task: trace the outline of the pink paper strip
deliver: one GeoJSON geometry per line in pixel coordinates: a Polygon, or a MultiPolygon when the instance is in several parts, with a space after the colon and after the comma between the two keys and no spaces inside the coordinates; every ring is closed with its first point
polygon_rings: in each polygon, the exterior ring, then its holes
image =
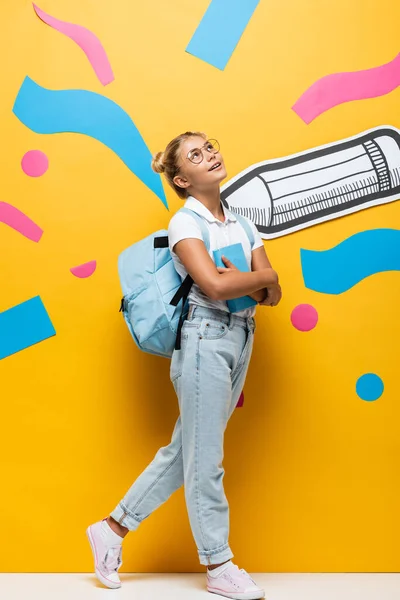
{"type": "Polygon", "coordinates": [[[328,75],[318,80],[307,89],[297,101],[292,108],[303,121],[308,124],[319,115],[337,105],[351,101],[381,96],[389,93],[400,85],[400,53],[391,62],[375,68],[354,72],[345,72],[328,75]]]}
{"type": "Polygon", "coordinates": [[[96,35],[88,29],[82,26],[62,21],[55,18],[49,15],[39,8],[36,4],[32,4],[37,15],[43,22],[71,39],[83,50],[92,66],[99,80],[104,86],[110,83],[114,80],[114,75],[106,53],[100,41],[96,35]]]}
{"type": "Polygon", "coordinates": [[[89,262],[70,269],[71,273],[75,276],[79,278],[86,278],[90,276],[95,272],[97,264],[95,260],[89,262]]]}
{"type": "Polygon", "coordinates": [[[23,213],[13,206],[4,202],[0,202],[0,221],[17,231],[25,237],[35,242],[39,242],[44,231],[23,213]]]}
{"type": "Polygon", "coordinates": [[[237,408],[242,407],[244,403],[244,395],[243,391],[242,391],[237,404],[236,407],[237,408]]]}

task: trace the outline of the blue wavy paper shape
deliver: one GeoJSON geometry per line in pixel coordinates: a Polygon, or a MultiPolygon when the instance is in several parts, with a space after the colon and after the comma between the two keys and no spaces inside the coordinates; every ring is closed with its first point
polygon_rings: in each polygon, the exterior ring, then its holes
{"type": "Polygon", "coordinates": [[[160,198],[164,205],[168,207],[160,176],[151,169],[152,156],[140,133],[130,117],[119,105],[102,95],[86,90],[50,90],[40,86],[27,76],[21,86],[14,104],[13,112],[22,123],[34,132],[41,134],[52,134],[66,132],[79,133],[93,138],[110,148],[139,179],[160,198]]]}
{"type": "Polygon", "coordinates": [[[302,248],[300,252],[304,283],[307,288],[317,292],[328,294],[340,294],[348,290],[364,279],[379,272],[392,271],[400,271],[400,230],[392,229],[376,229],[360,232],[350,237],[331,249],[323,251],[313,251],[302,248]]]}

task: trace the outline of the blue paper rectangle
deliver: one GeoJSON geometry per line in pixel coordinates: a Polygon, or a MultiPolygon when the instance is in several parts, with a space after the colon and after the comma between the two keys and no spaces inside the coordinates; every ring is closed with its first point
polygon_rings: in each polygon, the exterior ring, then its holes
{"type": "Polygon", "coordinates": [[[40,297],[38,296],[31,299],[0,313],[0,359],[4,358],[55,335],[56,332],[40,297]]]}
{"type": "MultiPolygon", "coordinates": [[[[225,267],[221,257],[223,255],[234,264],[237,269],[243,272],[247,272],[250,270],[247,263],[243,248],[241,243],[236,243],[217,250],[213,250],[214,261],[217,267],[225,267]]],[[[230,312],[234,313],[251,307],[257,305],[257,302],[249,296],[244,296],[239,298],[227,300],[226,302],[230,312]]]]}
{"type": "Polygon", "coordinates": [[[224,71],[224,69],[243,33],[253,13],[260,0],[212,0],[205,14],[188,45],[186,49],[187,52],[224,71]]]}

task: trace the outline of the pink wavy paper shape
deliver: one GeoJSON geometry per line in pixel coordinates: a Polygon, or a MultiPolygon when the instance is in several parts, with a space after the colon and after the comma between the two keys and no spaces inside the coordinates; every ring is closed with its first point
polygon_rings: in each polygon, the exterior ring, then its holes
{"type": "Polygon", "coordinates": [[[79,278],[86,278],[90,276],[95,272],[97,264],[95,260],[72,268],[70,270],[73,275],[79,278]]]}
{"type": "Polygon", "coordinates": [[[33,3],[34,10],[40,19],[51,27],[70,38],[83,50],[92,66],[99,80],[104,86],[112,82],[115,78],[109,61],[106,53],[100,41],[96,35],[88,29],[82,26],[62,21],[50,16],[33,3]]]}
{"type": "Polygon", "coordinates": [[[297,101],[292,108],[303,121],[308,124],[319,115],[337,105],[351,101],[376,97],[388,94],[400,85],[400,53],[391,62],[375,68],[354,72],[345,72],[328,75],[318,80],[307,89],[297,101]]]}
{"type": "Polygon", "coordinates": [[[22,212],[15,207],[5,202],[0,202],[0,221],[18,232],[25,237],[35,242],[39,242],[43,233],[42,229],[22,212]]]}

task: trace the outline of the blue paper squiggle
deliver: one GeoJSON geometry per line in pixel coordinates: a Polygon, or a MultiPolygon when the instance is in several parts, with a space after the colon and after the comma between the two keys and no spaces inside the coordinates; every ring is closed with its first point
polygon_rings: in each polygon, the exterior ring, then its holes
{"type": "Polygon", "coordinates": [[[392,271],[400,271],[400,230],[390,229],[375,229],[358,233],[348,238],[332,249],[320,251],[301,250],[301,262],[305,286],[314,291],[327,294],[340,294],[350,289],[364,279],[379,272],[392,271]]]}
{"type": "Polygon", "coordinates": [[[35,132],[41,134],[52,134],[66,132],[78,133],[92,137],[110,148],[143,183],[158,196],[167,208],[168,207],[160,176],[151,170],[151,164],[152,156],[140,133],[130,117],[118,104],[103,96],[87,90],[49,90],[38,85],[30,78],[26,77],[19,91],[12,111],[24,125],[35,132]]]}

